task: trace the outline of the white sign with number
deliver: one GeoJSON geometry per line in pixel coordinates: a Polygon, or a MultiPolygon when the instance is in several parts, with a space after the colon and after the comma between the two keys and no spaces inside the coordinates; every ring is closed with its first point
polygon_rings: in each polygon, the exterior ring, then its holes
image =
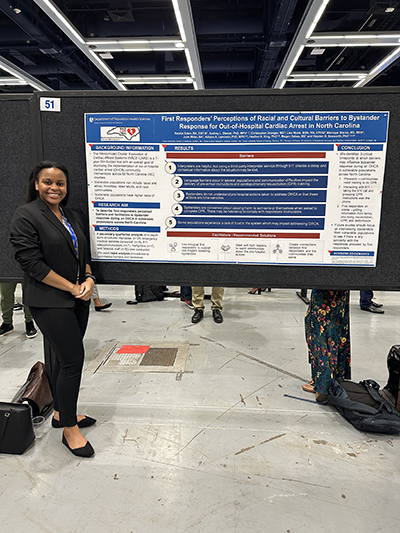
{"type": "Polygon", "coordinates": [[[55,98],[41,97],[40,100],[40,111],[45,111],[60,112],[61,110],[61,99],[59,98],[55,98]]]}

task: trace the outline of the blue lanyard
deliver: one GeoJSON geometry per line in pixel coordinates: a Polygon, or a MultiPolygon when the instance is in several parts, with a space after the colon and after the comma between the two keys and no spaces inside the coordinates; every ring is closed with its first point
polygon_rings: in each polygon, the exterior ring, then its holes
{"type": "Polygon", "coordinates": [[[64,226],[67,230],[71,236],[73,243],[77,259],[79,257],[78,244],[78,240],[76,235],[71,225],[68,221],[60,205],[60,209],[62,217],[62,222],[64,226]]]}

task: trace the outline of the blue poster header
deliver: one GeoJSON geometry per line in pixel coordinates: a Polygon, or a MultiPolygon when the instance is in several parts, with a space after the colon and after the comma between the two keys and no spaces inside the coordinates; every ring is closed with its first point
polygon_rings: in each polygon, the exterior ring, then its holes
{"type": "Polygon", "coordinates": [[[389,112],[278,112],[198,113],[121,113],[85,114],[86,142],[91,143],[110,142],[137,143],[205,143],[293,143],[306,142],[308,146],[312,143],[375,143],[386,143],[387,136],[389,112]]]}

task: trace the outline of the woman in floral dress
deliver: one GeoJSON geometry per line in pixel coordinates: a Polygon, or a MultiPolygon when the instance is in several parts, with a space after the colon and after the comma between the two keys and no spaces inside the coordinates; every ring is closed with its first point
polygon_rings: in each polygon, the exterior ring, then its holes
{"type": "Polygon", "coordinates": [[[310,302],[305,318],[305,327],[306,339],[311,367],[311,383],[303,386],[304,391],[316,392],[316,401],[325,401],[330,390],[332,384],[335,379],[351,379],[349,304],[349,290],[312,290],[310,302]]]}

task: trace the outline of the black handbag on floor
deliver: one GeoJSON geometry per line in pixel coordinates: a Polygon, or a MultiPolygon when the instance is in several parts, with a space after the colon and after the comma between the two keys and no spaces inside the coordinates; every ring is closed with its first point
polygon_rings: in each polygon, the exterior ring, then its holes
{"type": "Polygon", "coordinates": [[[32,423],[31,412],[29,405],[25,404],[19,404],[0,402],[0,453],[15,454],[23,454],[35,439],[32,423]]]}

